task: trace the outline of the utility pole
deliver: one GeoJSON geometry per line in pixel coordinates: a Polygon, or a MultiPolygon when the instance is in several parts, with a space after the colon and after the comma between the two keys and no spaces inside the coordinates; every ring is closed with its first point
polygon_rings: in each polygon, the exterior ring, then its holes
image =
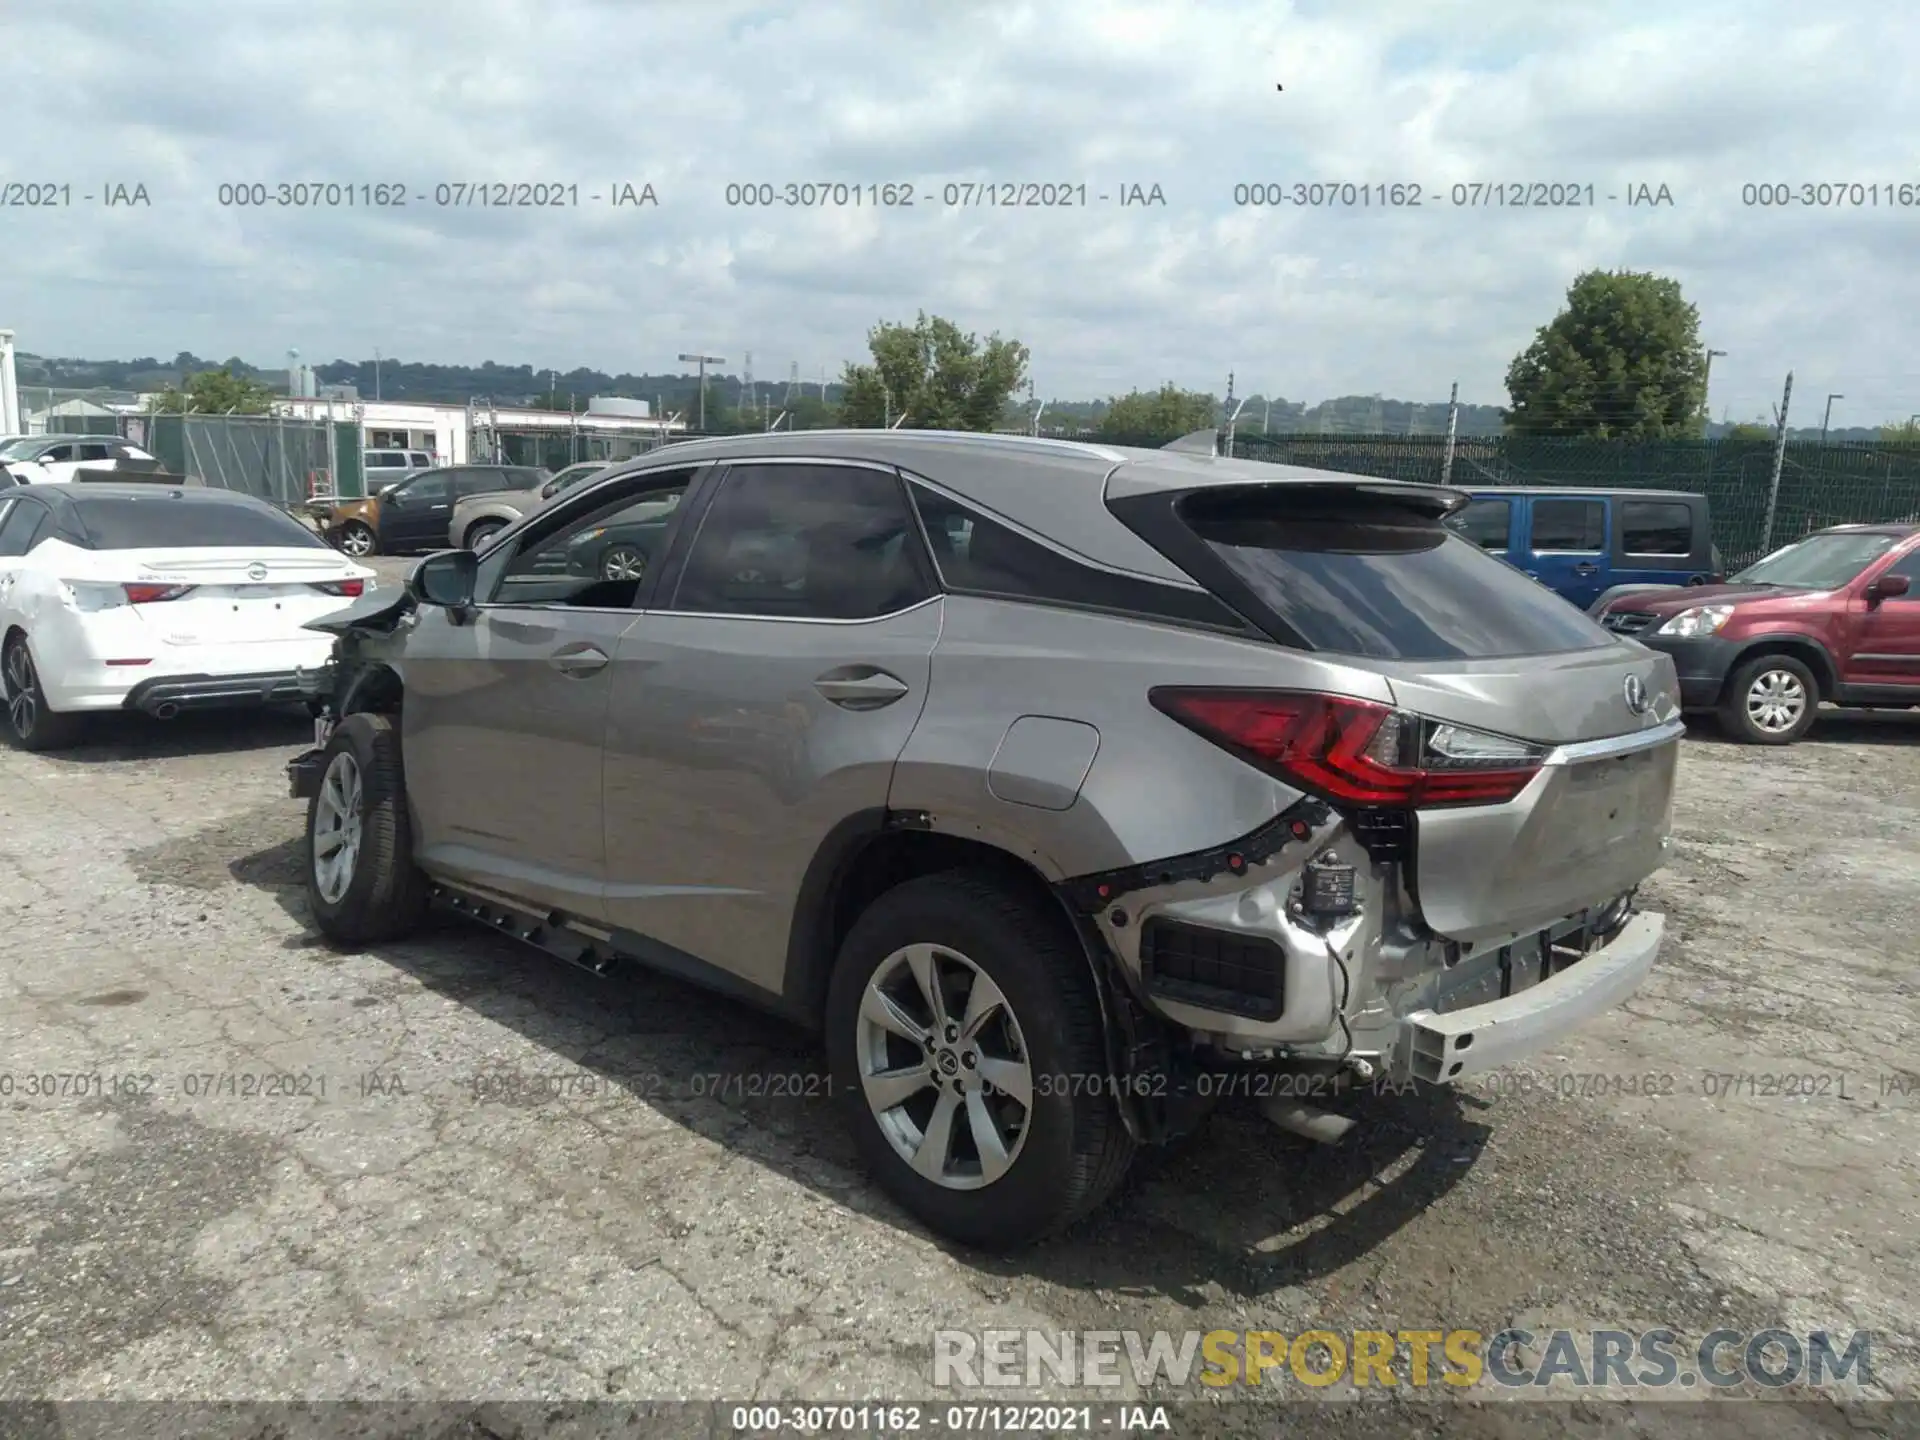
{"type": "Polygon", "coordinates": [[[375,371],[375,399],[377,403],[381,400],[381,368],[382,358],[380,350],[377,346],[374,351],[375,371]]]}
{"type": "Polygon", "coordinates": [[[1235,433],[1239,416],[1249,400],[1243,398],[1230,414],[1227,425],[1225,452],[1227,458],[1233,458],[1235,433]]]}
{"type": "Polygon", "coordinates": [[[1832,393],[1827,396],[1826,406],[1821,429],[1821,441],[1822,447],[1826,444],[1833,402],[1837,399],[1847,398],[1842,394],[1832,393]]]}
{"type": "Polygon", "coordinates": [[[1450,484],[1457,433],[1458,411],[1458,382],[1454,381],[1451,387],[1446,434],[1440,484],[1445,485],[1450,484]]]}
{"type": "Polygon", "coordinates": [[[1703,381],[1702,411],[1704,419],[1710,420],[1710,381],[1712,361],[1716,357],[1725,357],[1727,352],[1711,348],[1706,351],[1703,381]]]}
{"type": "Polygon", "coordinates": [[[1230,371],[1227,380],[1226,396],[1224,406],[1229,413],[1238,413],[1233,411],[1235,378],[1234,372],[1230,371]]]}
{"type": "Polygon", "coordinates": [[[706,367],[710,364],[723,364],[725,358],[703,354],[680,353],[677,358],[682,362],[698,363],[699,369],[699,431],[704,434],[705,426],[706,367]]]}
{"type": "Polygon", "coordinates": [[[1778,414],[1776,443],[1764,523],[1761,551],[1762,555],[1771,553],[1779,487],[1783,469],[1787,432],[1788,411],[1793,379],[1792,372],[1788,372],[1778,414]]]}
{"type": "Polygon", "coordinates": [[[13,330],[0,330],[0,433],[11,434],[19,433],[22,428],[19,406],[13,330]]]}

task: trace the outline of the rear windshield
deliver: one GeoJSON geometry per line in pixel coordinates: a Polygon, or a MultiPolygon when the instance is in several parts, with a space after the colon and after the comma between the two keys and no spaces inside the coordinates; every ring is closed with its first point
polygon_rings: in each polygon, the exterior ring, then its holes
{"type": "Polygon", "coordinates": [[[1449,660],[1557,653],[1597,648],[1615,643],[1604,630],[1559,596],[1424,513],[1388,504],[1286,497],[1265,489],[1253,495],[1195,493],[1180,505],[1182,519],[1283,628],[1311,650],[1392,660],[1449,660]]]}
{"type": "Polygon", "coordinates": [[[326,548],[323,541],[300,524],[278,512],[248,504],[190,501],[158,496],[77,498],[72,506],[95,550],[195,547],[250,548],[273,547],[326,548]]]}

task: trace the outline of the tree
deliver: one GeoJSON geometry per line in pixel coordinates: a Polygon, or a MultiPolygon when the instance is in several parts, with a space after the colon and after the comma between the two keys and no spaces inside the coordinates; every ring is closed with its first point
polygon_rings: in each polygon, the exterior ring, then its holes
{"type": "Polygon", "coordinates": [[[1181,435],[1216,426],[1219,408],[1215,396],[1206,393],[1183,390],[1169,382],[1155,392],[1134,391],[1125,396],[1111,399],[1096,426],[1099,433],[1109,436],[1181,435]]]}
{"type": "Polygon", "coordinates": [[[154,397],[152,408],[157,412],[174,413],[221,414],[227,413],[268,414],[278,395],[272,388],[257,381],[237,376],[229,369],[200,371],[191,376],[183,387],[169,387],[154,397]]]}
{"type": "Polygon", "coordinates": [[[993,333],[983,344],[975,334],[963,334],[953,322],[921,312],[913,325],[881,323],[868,333],[873,364],[845,366],[840,423],[855,428],[877,428],[905,418],[904,426],[917,429],[992,430],[1009,395],[1023,382],[1031,352],[1024,345],[993,333]]]}
{"type": "Polygon", "coordinates": [[[1518,434],[1653,438],[1696,437],[1701,434],[1707,359],[1698,337],[1698,310],[1683,299],[1679,282],[1645,273],[1595,271],[1580,274],[1569,288],[1566,306],[1511,364],[1506,381],[1513,405],[1502,412],[1508,430],[1518,434]]]}
{"type": "Polygon", "coordinates": [[[1879,441],[1884,444],[1904,446],[1920,446],[1920,420],[1911,419],[1899,424],[1879,427],[1878,436],[1879,441]]]}
{"type": "Polygon", "coordinates": [[[1739,423],[1733,425],[1721,436],[1722,440],[1731,444],[1774,444],[1777,438],[1776,432],[1772,427],[1759,423],[1739,423]]]}

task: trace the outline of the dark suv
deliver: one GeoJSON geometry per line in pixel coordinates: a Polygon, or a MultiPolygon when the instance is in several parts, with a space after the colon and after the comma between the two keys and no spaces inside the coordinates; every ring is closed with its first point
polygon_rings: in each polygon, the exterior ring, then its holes
{"type": "Polygon", "coordinates": [[[1920,596],[1911,590],[1920,573],[1920,522],[1832,527],[1812,534],[1750,565],[1723,584],[1629,594],[1604,605],[1598,616],[1604,627],[1673,657],[1685,710],[1716,713],[1729,736],[1749,743],[1786,744],[1810,730],[1820,701],[1846,706],[1920,707],[1920,596]]]}

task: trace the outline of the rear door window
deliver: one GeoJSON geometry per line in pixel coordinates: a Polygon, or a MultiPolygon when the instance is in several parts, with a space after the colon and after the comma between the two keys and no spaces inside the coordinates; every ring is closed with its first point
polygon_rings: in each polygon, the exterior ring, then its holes
{"type": "Polygon", "coordinates": [[[1606,549],[1606,502],[1596,499],[1564,498],[1537,498],[1531,501],[1531,548],[1534,553],[1598,553],[1606,549]]]}
{"type": "Polygon", "coordinates": [[[672,607],[682,612],[774,618],[864,620],[891,614],[926,599],[933,591],[922,571],[917,533],[898,476],[883,470],[819,463],[730,466],[689,552],[672,607]]]}
{"type": "Polygon", "coordinates": [[[1102,611],[1245,632],[1245,622],[1211,595],[1087,565],[957,501],[916,483],[909,487],[924,526],[941,579],[950,591],[1051,605],[1102,611]]]}
{"type": "Polygon", "coordinates": [[[1311,650],[1389,660],[1458,660],[1579,651],[1615,643],[1599,626],[1504,561],[1490,555],[1425,511],[1368,497],[1304,493],[1306,487],[1265,487],[1192,493],[1177,508],[1182,520],[1263,612],[1256,616],[1276,639],[1311,650]]]}
{"type": "Polygon", "coordinates": [[[1692,508],[1683,502],[1622,499],[1621,503],[1622,553],[1632,556],[1688,557],[1693,551],[1692,508]]]}

